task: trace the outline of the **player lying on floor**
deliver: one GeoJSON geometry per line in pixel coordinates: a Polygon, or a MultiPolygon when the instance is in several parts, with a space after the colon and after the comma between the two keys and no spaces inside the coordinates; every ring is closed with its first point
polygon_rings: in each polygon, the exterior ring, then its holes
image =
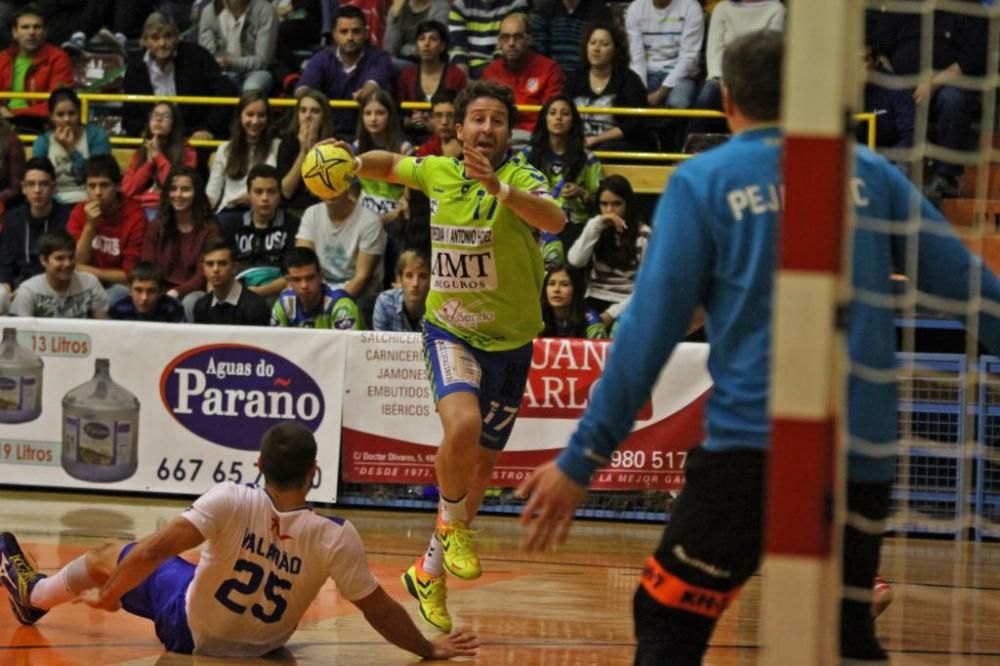
{"type": "Polygon", "coordinates": [[[79,599],[96,608],[112,611],[120,609],[153,620],[157,636],[167,649],[175,652],[236,657],[260,656],[285,645],[305,612],[328,578],[335,580],[340,594],[359,608],[371,626],[394,645],[429,659],[476,654],[479,642],[474,632],[461,629],[431,642],[424,638],[402,606],[388,596],[368,569],[362,540],[350,521],[315,514],[305,500],[316,472],[316,442],[311,431],[293,421],[273,426],[263,437],[258,464],[265,480],[264,487],[226,483],[213,487],[180,515],[138,543],[102,545],[71,561],[51,578],[37,572],[10,532],[0,533],[0,581],[7,590],[14,613],[22,624],[33,624],[55,606],[79,599]],[[204,543],[197,566],[177,556],[204,543]]]}

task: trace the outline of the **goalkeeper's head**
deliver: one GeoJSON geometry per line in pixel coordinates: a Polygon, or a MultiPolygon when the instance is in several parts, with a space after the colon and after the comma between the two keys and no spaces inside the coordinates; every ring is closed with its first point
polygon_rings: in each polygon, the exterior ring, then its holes
{"type": "Polygon", "coordinates": [[[751,123],[762,123],[775,122],[779,119],[783,50],[783,34],[775,31],[763,30],[742,36],[728,45],[723,55],[722,72],[724,107],[727,116],[732,120],[734,113],[740,114],[751,123]]]}

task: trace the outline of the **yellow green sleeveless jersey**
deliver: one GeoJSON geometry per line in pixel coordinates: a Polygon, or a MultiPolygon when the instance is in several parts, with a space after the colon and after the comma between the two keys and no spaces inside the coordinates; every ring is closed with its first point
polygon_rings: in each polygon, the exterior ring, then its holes
{"type": "MultiPolygon", "coordinates": [[[[540,249],[532,228],[495,197],[488,194],[481,182],[465,178],[463,162],[450,157],[433,156],[421,158],[406,157],[398,163],[395,174],[400,181],[425,193],[431,201],[432,278],[424,315],[428,322],[453,334],[474,347],[486,351],[501,351],[518,348],[530,342],[543,328],[540,299],[544,273],[540,249]]],[[[549,198],[546,178],[520,155],[512,155],[496,170],[499,180],[519,189],[549,198]]]]}

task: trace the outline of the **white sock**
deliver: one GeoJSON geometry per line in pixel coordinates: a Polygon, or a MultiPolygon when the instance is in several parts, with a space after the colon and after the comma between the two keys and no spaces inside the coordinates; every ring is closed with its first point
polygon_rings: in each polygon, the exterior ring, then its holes
{"type": "Polygon", "coordinates": [[[441,522],[446,524],[456,520],[464,522],[468,522],[466,503],[466,497],[464,494],[460,499],[453,501],[448,499],[441,495],[440,498],[440,508],[441,522]]]}
{"type": "Polygon", "coordinates": [[[38,581],[33,588],[30,597],[30,605],[43,610],[48,610],[57,605],[72,601],[84,591],[91,588],[101,585],[91,577],[86,567],[86,556],[82,555],[66,565],[56,574],[38,581]]]}
{"type": "Polygon", "coordinates": [[[430,540],[428,548],[421,562],[421,568],[426,573],[432,576],[438,576],[443,575],[444,571],[443,566],[443,549],[438,539],[435,531],[430,540]]]}

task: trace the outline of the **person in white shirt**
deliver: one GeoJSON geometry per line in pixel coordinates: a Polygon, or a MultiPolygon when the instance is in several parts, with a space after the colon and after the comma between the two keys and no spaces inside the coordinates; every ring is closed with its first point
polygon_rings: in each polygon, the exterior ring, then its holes
{"type": "MultiPolygon", "coordinates": [[[[704,32],[704,11],[697,0],[634,0],[626,10],[625,23],[630,53],[630,67],[646,85],[648,104],[652,107],[663,106],[676,109],[684,109],[692,107],[698,88],[697,79],[700,73],[700,55],[704,32]]],[[[662,123],[670,129],[665,133],[665,150],[676,150],[680,146],[672,144],[678,141],[685,124],[681,119],[669,119],[674,122],[662,123]]]]}
{"type": "MultiPolygon", "coordinates": [[[[712,11],[705,51],[707,78],[699,93],[694,106],[698,109],[722,110],[721,75],[722,55],[726,46],[741,36],[762,30],[771,30],[783,32],[787,7],[779,0],[721,0],[712,11]]],[[[724,119],[720,118],[692,119],[689,129],[691,133],[728,133],[728,128],[724,119]]]]}
{"type": "Polygon", "coordinates": [[[167,649],[179,653],[243,658],[258,657],[283,646],[294,633],[301,618],[328,578],[333,578],[341,595],[355,604],[378,632],[396,646],[427,658],[445,658],[475,654],[479,643],[475,633],[462,629],[433,641],[425,639],[402,606],[388,596],[367,567],[364,546],[355,528],[347,520],[315,514],[305,500],[317,473],[316,458],[317,444],[312,432],[298,422],[285,422],[272,427],[263,437],[258,464],[264,478],[264,487],[224,482],[205,493],[188,509],[139,543],[102,545],[77,558],[49,578],[36,571],[11,533],[0,533],[0,579],[10,596],[15,613],[22,624],[34,624],[52,608],[78,599],[96,608],[110,611],[123,610],[155,621],[157,636],[167,649]],[[203,545],[197,566],[180,558],[178,554],[203,545]]]}
{"type": "Polygon", "coordinates": [[[273,77],[269,69],[274,64],[278,33],[278,17],[275,6],[267,0],[225,0],[209,3],[202,11],[199,22],[198,43],[214,56],[222,71],[245,92],[251,90],[258,90],[266,94],[273,88],[273,77]]]}
{"type": "Polygon", "coordinates": [[[55,318],[89,318],[102,319],[106,317],[109,306],[109,297],[98,279],[94,275],[76,270],[75,248],[77,243],[65,230],[56,230],[44,233],[38,242],[38,253],[44,272],[20,283],[16,291],[9,311],[12,316],[55,318]]]}
{"type": "Polygon", "coordinates": [[[382,258],[386,250],[387,235],[377,214],[358,203],[359,197],[354,187],[339,196],[309,207],[303,214],[295,241],[296,246],[307,247],[314,250],[318,256],[325,281],[333,287],[346,290],[370,316],[375,299],[382,289],[384,270],[382,258]]]}

